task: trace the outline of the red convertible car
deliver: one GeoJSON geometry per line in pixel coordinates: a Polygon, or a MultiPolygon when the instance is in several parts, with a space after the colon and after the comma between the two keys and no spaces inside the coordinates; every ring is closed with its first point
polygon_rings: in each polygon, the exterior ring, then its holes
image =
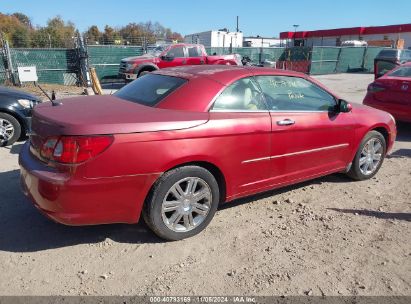
{"type": "Polygon", "coordinates": [[[334,95],[316,81],[303,74],[266,68],[227,66],[189,66],[156,71],[139,78],[110,96],[97,96],[73,98],[53,104],[47,103],[36,106],[32,120],[32,135],[20,153],[21,181],[25,193],[40,211],[53,220],[70,225],[83,225],[109,223],[137,223],[142,214],[149,227],[160,237],[170,240],[177,240],[196,235],[209,224],[219,204],[260,192],[300,182],[336,172],[345,172],[355,180],[369,179],[377,173],[387,152],[392,148],[396,135],[395,121],[388,113],[361,105],[351,105],[334,95]]]}
{"type": "Polygon", "coordinates": [[[389,112],[399,121],[411,122],[411,62],[402,65],[394,69],[372,83],[368,87],[367,94],[363,102],[366,105],[389,112]]]}

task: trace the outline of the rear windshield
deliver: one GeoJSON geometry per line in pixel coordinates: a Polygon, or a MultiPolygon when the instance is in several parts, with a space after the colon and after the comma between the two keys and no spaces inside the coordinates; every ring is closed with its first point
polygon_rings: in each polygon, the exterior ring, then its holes
{"type": "Polygon", "coordinates": [[[123,99],[140,104],[147,106],[153,107],[171,93],[184,84],[187,80],[181,78],[162,75],[151,74],[147,74],[133,81],[129,84],[125,86],[114,94],[116,96],[123,99]]]}
{"type": "Polygon", "coordinates": [[[411,78],[411,67],[401,67],[397,69],[388,74],[388,76],[406,77],[411,78]]]}

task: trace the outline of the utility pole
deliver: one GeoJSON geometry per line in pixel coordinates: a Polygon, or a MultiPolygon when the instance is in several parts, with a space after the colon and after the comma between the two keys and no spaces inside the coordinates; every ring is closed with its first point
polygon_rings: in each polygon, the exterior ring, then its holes
{"type": "Polygon", "coordinates": [[[236,19],[236,32],[239,32],[239,16],[237,16],[236,19]]]}
{"type": "Polygon", "coordinates": [[[294,46],[297,46],[295,44],[296,38],[296,34],[297,28],[300,26],[297,24],[295,24],[293,25],[294,29],[294,37],[293,35],[294,46]]]}

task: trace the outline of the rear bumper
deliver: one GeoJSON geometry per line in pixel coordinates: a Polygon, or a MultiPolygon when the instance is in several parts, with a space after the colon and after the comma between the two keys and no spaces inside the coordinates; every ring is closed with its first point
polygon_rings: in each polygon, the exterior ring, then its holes
{"type": "Polygon", "coordinates": [[[399,108],[390,104],[385,103],[377,100],[371,96],[367,95],[364,100],[363,104],[389,113],[398,121],[409,122],[411,123],[411,107],[408,107],[406,110],[405,107],[406,106],[399,108]]]}
{"type": "Polygon", "coordinates": [[[134,223],[138,222],[141,211],[146,195],[159,174],[155,174],[91,179],[82,177],[75,177],[67,173],[59,172],[47,166],[35,158],[29,151],[29,146],[27,142],[22,149],[19,158],[21,172],[20,179],[23,192],[33,202],[34,206],[49,218],[57,222],[68,225],[90,225],[112,223],[134,223]]]}

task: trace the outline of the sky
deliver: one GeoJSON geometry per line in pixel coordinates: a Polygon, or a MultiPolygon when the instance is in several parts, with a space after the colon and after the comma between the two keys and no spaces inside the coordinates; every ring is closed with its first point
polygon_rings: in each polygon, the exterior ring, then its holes
{"type": "Polygon", "coordinates": [[[78,29],[82,32],[92,25],[96,25],[102,30],[106,24],[116,27],[125,25],[131,22],[157,21],[175,31],[184,35],[199,32],[224,28],[234,31],[236,27],[236,15],[240,18],[240,30],[247,36],[278,37],[280,32],[289,31],[294,31],[293,25],[298,24],[301,31],[333,28],[411,23],[411,0],[388,1],[384,0],[293,0],[289,1],[261,0],[207,0],[203,1],[183,0],[134,0],[130,1],[86,0],[0,0],[0,13],[22,12],[30,17],[34,25],[45,25],[48,19],[60,14],[63,19],[73,21],[78,29]]]}

